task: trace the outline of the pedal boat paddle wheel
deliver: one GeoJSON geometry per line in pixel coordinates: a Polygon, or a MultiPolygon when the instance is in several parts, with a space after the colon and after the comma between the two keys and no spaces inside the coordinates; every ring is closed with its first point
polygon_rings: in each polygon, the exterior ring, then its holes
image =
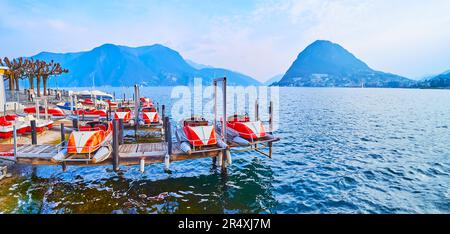
{"type": "Polygon", "coordinates": [[[98,163],[104,161],[110,156],[112,149],[111,145],[112,137],[112,121],[107,122],[93,121],[92,122],[88,122],[83,125],[79,126],[78,130],[74,130],[70,135],[67,145],[60,150],[59,153],[52,158],[52,162],[77,161],[84,161],[94,163],[98,163]]]}

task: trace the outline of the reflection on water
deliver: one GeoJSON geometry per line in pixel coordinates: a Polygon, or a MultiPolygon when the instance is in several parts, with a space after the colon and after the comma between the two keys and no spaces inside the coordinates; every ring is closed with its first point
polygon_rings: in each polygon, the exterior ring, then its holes
{"type": "MultiPolygon", "coordinates": [[[[63,173],[60,167],[47,166],[39,167],[22,166],[15,169],[14,177],[0,181],[0,212],[7,213],[450,213],[450,93],[446,90],[360,89],[296,88],[281,88],[280,128],[276,133],[283,139],[274,145],[272,160],[252,152],[234,153],[233,163],[226,176],[213,169],[211,159],[206,159],[176,162],[171,165],[172,174],[163,173],[163,165],[148,165],[144,174],[140,174],[137,167],[123,167],[120,174],[111,171],[111,166],[93,167],[70,167],[63,173]]],[[[170,88],[145,88],[141,93],[165,103],[169,102],[170,88]]],[[[116,95],[120,96],[120,89],[116,89],[116,95]]]]}
{"type": "Polygon", "coordinates": [[[180,176],[176,177],[169,174],[160,173],[158,179],[150,178],[152,170],[143,175],[132,172],[137,168],[126,168],[120,173],[111,172],[109,167],[96,168],[93,172],[92,167],[72,168],[65,172],[47,175],[47,171],[61,170],[55,167],[42,167],[38,168],[28,167],[19,168],[23,175],[3,181],[0,189],[1,199],[0,210],[4,213],[224,213],[270,213],[277,202],[272,195],[273,189],[271,183],[273,172],[258,159],[254,159],[247,162],[239,162],[239,171],[230,170],[228,175],[223,175],[210,166],[208,173],[187,177],[180,176]]]}

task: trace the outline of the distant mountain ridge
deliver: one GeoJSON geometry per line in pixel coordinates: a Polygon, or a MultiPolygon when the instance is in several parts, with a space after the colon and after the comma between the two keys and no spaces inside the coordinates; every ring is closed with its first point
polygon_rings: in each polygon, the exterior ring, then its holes
{"type": "Polygon", "coordinates": [[[418,85],[421,88],[450,88],[450,70],[447,71],[442,73],[438,75],[430,77],[427,78],[422,80],[418,85]]]}
{"type": "Polygon", "coordinates": [[[280,81],[284,75],[285,74],[280,74],[275,76],[274,76],[268,80],[263,83],[263,84],[268,86],[272,85],[272,84],[280,81]]]}
{"type": "Polygon", "coordinates": [[[176,51],[159,44],[148,46],[134,47],[122,46],[111,44],[105,44],[89,51],[70,53],[59,53],[43,52],[31,57],[33,58],[47,61],[54,60],[61,63],[63,67],[67,68],[71,71],[58,77],[58,82],[60,86],[90,86],[94,84],[97,86],[107,85],[112,86],[130,86],[136,84],[152,86],[162,86],[183,85],[192,84],[194,78],[198,77],[202,79],[204,83],[211,83],[212,79],[221,76],[226,76],[230,85],[260,85],[260,82],[246,75],[225,69],[212,67],[196,68],[192,66],[176,51]]]}
{"type": "Polygon", "coordinates": [[[373,70],[369,66],[349,52],[341,46],[332,42],[323,40],[317,40],[304,49],[290,67],[279,82],[274,85],[285,86],[327,87],[359,87],[363,85],[366,87],[409,87],[414,86],[415,82],[407,78],[392,74],[373,70]]]}

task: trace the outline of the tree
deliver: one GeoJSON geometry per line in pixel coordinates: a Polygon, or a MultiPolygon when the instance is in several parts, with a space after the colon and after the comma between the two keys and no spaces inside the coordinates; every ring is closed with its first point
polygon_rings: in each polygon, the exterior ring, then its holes
{"type": "Polygon", "coordinates": [[[42,76],[44,92],[44,96],[47,96],[47,84],[48,78],[52,75],[59,75],[63,73],[66,73],[70,70],[66,69],[63,69],[59,63],[55,63],[53,60],[49,63],[46,63],[44,69],[43,67],[42,76]]]}
{"type": "MultiPolygon", "coordinates": [[[[19,90],[19,79],[21,79],[23,75],[25,66],[23,58],[14,59],[11,61],[6,56],[3,60],[5,65],[9,68],[9,73],[7,78],[9,81],[9,90],[19,90]]],[[[3,66],[3,63],[0,64],[3,66]]]]}
{"type": "Polygon", "coordinates": [[[37,96],[40,97],[41,97],[40,86],[41,88],[41,79],[44,73],[44,69],[46,68],[46,63],[47,62],[43,61],[36,60],[36,67],[37,71],[36,76],[36,86],[37,96]]]}

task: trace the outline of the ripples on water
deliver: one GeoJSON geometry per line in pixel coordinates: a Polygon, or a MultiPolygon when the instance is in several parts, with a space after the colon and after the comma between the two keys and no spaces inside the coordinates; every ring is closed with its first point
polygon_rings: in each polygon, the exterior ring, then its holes
{"type": "MultiPolygon", "coordinates": [[[[139,173],[137,167],[123,167],[120,175],[110,171],[112,167],[69,167],[65,173],[58,167],[49,166],[33,168],[26,166],[15,168],[15,177],[0,182],[0,213],[15,213],[450,213],[450,91],[443,90],[289,88],[281,88],[280,129],[275,133],[283,139],[274,145],[274,158],[268,159],[251,152],[233,154],[233,164],[229,169],[228,175],[222,175],[211,167],[211,159],[205,159],[172,163],[170,175],[163,172],[163,165],[148,165],[144,174],[139,173]]],[[[167,101],[170,94],[169,89],[148,88],[140,92],[148,96],[167,101]]]]}

